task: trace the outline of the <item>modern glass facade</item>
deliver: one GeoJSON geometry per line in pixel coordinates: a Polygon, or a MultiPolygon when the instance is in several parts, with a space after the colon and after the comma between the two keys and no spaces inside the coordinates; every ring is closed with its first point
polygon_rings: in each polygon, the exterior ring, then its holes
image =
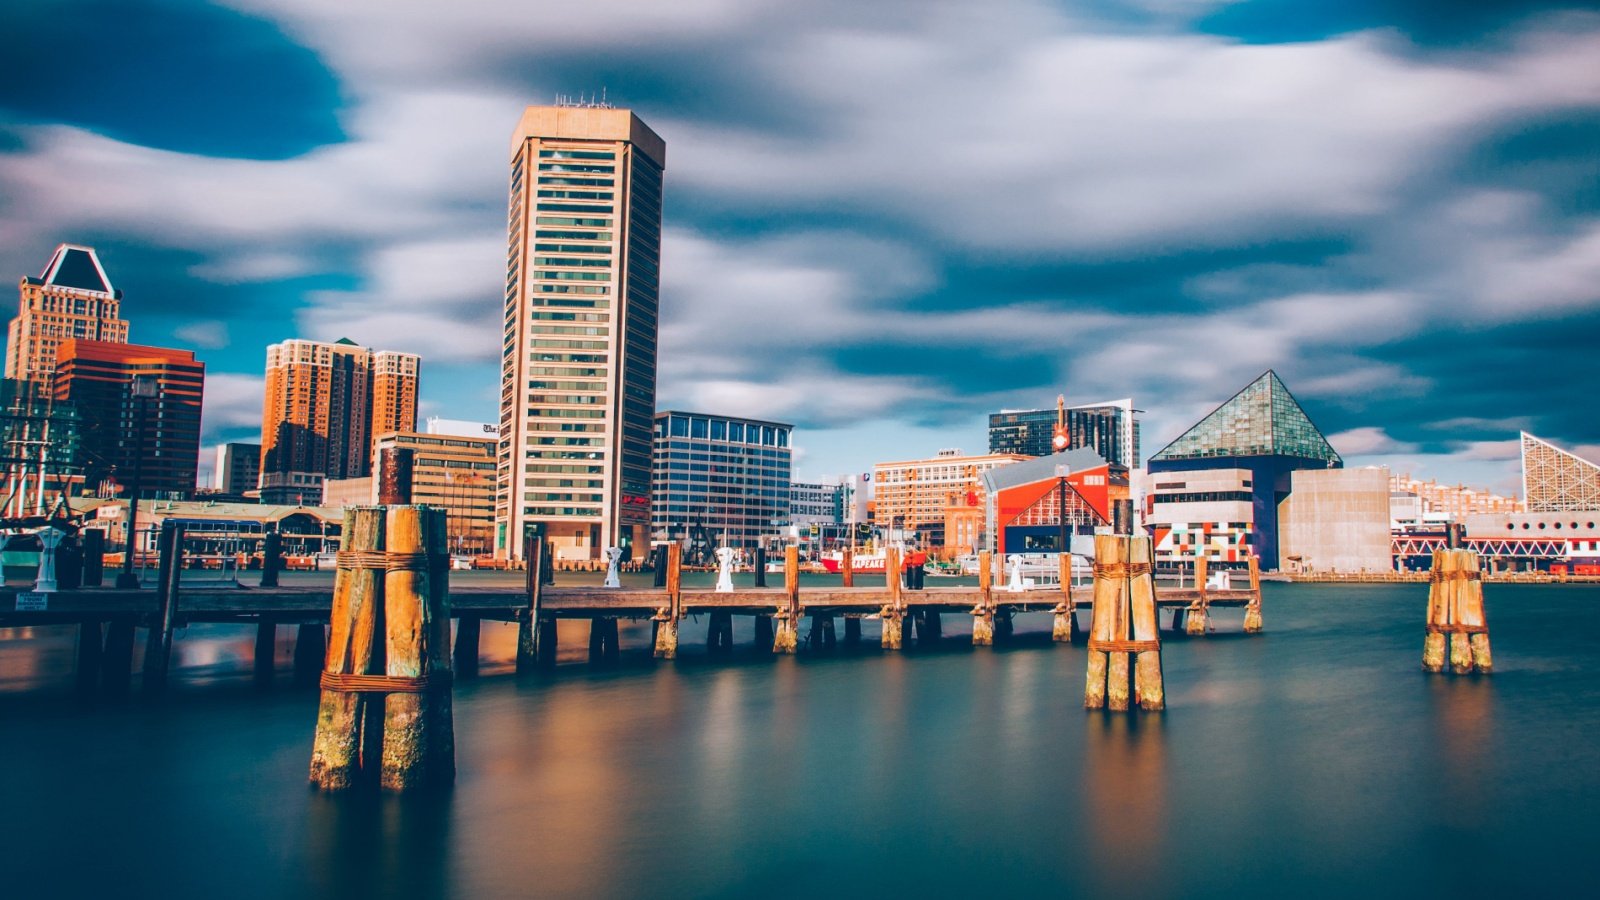
{"type": "Polygon", "coordinates": [[[1279,566],[1278,529],[1278,505],[1290,492],[1290,473],[1297,470],[1342,467],[1342,460],[1273,371],[1269,370],[1212,412],[1161,451],[1151,457],[1147,467],[1151,475],[1167,472],[1195,472],[1226,469],[1246,470],[1249,474],[1250,496],[1249,539],[1263,569],[1276,570],[1279,566]]]}
{"type": "Polygon", "coordinates": [[[651,522],[653,540],[687,540],[690,528],[704,527],[716,543],[738,548],[753,548],[791,522],[791,424],[667,410],[655,416],[651,522]]]}
{"type": "MultiPolygon", "coordinates": [[[[1066,449],[1088,448],[1095,451],[1104,460],[1132,469],[1140,465],[1139,426],[1130,399],[1108,403],[1071,407],[1064,410],[1069,441],[1066,449]]],[[[1058,452],[1052,445],[1057,409],[1005,411],[989,415],[989,453],[994,454],[1014,454],[1037,457],[1046,456],[1058,452]]]]}

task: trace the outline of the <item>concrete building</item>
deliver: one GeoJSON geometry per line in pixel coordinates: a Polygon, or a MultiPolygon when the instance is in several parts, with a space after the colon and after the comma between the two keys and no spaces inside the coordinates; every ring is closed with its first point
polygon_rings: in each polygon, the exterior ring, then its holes
{"type": "Polygon", "coordinates": [[[1390,473],[1386,467],[1369,467],[1357,469],[1306,469],[1290,473],[1290,492],[1278,508],[1281,569],[1287,571],[1348,573],[1389,571],[1393,568],[1390,520],[1390,473]]]}
{"type": "Polygon", "coordinates": [[[737,548],[757,548],[764,537],[776,535],[791,520],[792,425],[777,422],[667,410],[656,416],[651,512],[651,535],[654,540],[685,540],[695,545],[708,541],[737,548]]]}
{"type": "Polygon", "coordinates": [[[214,489],[225,494],[241,495],[258,487],[260,474],[261,448],[260,444],[231,442],[217,445],[216,460],[212,483],[214,489]]]}
{"type": "Polygon", "coordinates": [[[411,430],[415,427],[420,358],[413,354],[369,350],[345,338],[333,343],[292,339],[268,347],[261,447],[261,486],[263,503],[285,503],[320,498],[322,480],[360,478],[370,472],[373,449],[372,436],[380,431],[411,430]]]}
{"type": "MultiPolygon", "coordinates": [[[[1191,526],[1210,525],[1232,531],[1240,538],[1248,529],[1250,545],[1264,570],[1279,569],[1278,505],[1290,492],[1290,472],[1305,469],[1341,468],[1344,463],[1274,371],[1268,370],[1151,458],[1146,468],[1155,487],[1146,504],[1159,499],[1162,482],[1190,482],[1198,479],[1197,471],[1222,470],[1214,479],[1225,493],[1249,492],[1250,516],[1209,520],[1177,519],[1191,526]],[[1248,470],[1247,480],[1228,473],[1233,470],[1248,470]]],[[[1177,491],[1194,493],[1203,490],[1191,486],[1177,491]]],[[[1147,525],[1161,520],[1146,518],[1147,525]]]]}
{"type": "Polygon", "coordinates": [[[60,344],[73,339],[111,343],[128,342],[128,323],[119,317],[121,292],[113,287],[93,247],[64,244],[58,246],[40,276],[21,279],[19,315],[10,322],[5,372],[5,378],[48,382],[55,372],[60,344]]]}
{"type": "Polygon", "coordinates": [[[189,351],[69,338],[58,345],[52,383],[55,400],[73,405],[83,419],[80,435],[80,469],[89,488],[113,478],[125,490],[137,489],[141,497],[186,498],[196,490],[205,366],[189,351]]]}
{"type": "Polygon", "coordinates": [[[513,133],[510,151],[510,180],[495,548],[496,556],[520,558],[525,525],[541,522],[562,558],[598,558],[606,546],[630,547],[646,538],[651,525],[651,451],[655,398],[662,182],[665,165],[665,143],[630,111],[592,106],[528,107],[513,133]]]}
{"type": "Polygon", "coordinates": [[[875,526],[886,533],[917,532],[919,546],[942,547],[947,545],[945,530],[946,512],[951,506],[969,495],[976,495],[980,506],[985,490],[981,475],[991,469],[1020,462],[1028,458],[1019,454],[964,455],[959,449],[946,449],[931,458],[875,464],[873,473],[875,526]]]}
{"type": "Polygon", "coordinates": [[[1188,567],[1200,556],[1211,562],[1242,563],[1255,551],[1257,514],[1254,484],[1255,474],[1251,469],[1221,467],[1177,472],[1151,473],[1147,480],[1146,507],[1143,523],[1151,532],[1157,565],[1188,567]]]}

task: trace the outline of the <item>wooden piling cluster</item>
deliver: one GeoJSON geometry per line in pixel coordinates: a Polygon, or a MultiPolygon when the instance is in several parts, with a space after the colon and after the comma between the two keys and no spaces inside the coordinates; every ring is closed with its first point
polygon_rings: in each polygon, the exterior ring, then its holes
{"type": "Polygon", "coordinates": [[[1479,557],[1475,551],[1460,549],[1443,549],[1434,552],[1427,611],[1426,633],[1422,667],[1429,672],[1442,672],[1445,668],[1447,643],[1450,670],[1456,674],[1489,673],[1492,667],[1488,628],[1484,611],[1482,580],[1479,557]]]}
{"type": "Polygon", "coordinates": [[[1124,711],[1130,708],[1130,657],[1133,665],[1132,702],[1147,711],[1163,710],[1165,705],[1150,539],[1097,534],[1094,573],[1093,615],[1089,639],[1085,708],[1124,711]]]}
{"type": "Polygon", "coordinates": [[[376,780],[385,790],[403,791],[452,781],[454,774],[447,538],[443,509],[402,505],[386,507],[354,507],[346,509],[341,549],[338,554],[332,610],[310,774],[311,784],[323,790],[343,790],[376,780]]]}
{"type": "Polygon", "coordinates": [[[903,630],[905,615],[905,606],[902,581],[900,577],[901,563],[900,549],[893,547],[885,548],[885,575],[888,600],[879,610],[881,625],[880,646],[885,649],[899,650],[903,648],[903,630]]]}

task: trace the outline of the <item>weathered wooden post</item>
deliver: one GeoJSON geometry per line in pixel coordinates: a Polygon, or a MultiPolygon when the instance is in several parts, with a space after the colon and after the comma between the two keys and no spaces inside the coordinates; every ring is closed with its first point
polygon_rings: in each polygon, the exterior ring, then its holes
{"type": "Polygon", "coordinates": [[[1194,565],[1194,583],[1197,594],[1185,611],[1186,625],[1186,633],[1190,635],[1203,635],[1207,633],[1209,624],[1209,609],[1208,586],[1209,570],[1208,559],[1202,555],[1197,555],[1194,565]]]}
{"type": "Polygon", "coordinates": [[[667,605],[658,609],[654,618],[657,626],[653,654],[657,659],[674,659],[676,655],[681,608],[681,547],[675,542],[668,545],[666,579],[667,605]]]}
{"type": "Polygon", "coordinates": [[[787,546],[785,550],[785,595],[775,616],[776,622],[776,630],[773,643],[773,651],[779,653],[796,653],[798,649],[798,633],[801,610],[799,601],[798,568],[798,546],[787,546]]]}
{"type": "Polygon", "coordinates": [[[1075,608],[1072,590],[1072,557],[1070,552],[1064,550],[1058,558],[1059,583],[1063,598],[1053,610],[1052,640],[1057,642],[1073,643],[1078,631],[1075,615],[1075,608]]]}
{"type": "Polygon", "coordinates": [[[1486,618],[1484,612],[1480,562],[1477,552],[1463,549],[1443,549],[1435,552],[1430,586],[1423,667],[1428,672],[1440,672],[1444,670],[1447,634],[1451,670],[1458,674],[1493,671],[1486,618]]]}
{"type": "Polygon", "coordinates": [[[80,540],[83,557],[81,585],[86,588],[103,586],[104,562],[105,532],[98,529],[86,529],[80,532],[80,540]]]}
{"type": "Polygon", "coordinates": [[[376,478],[377,504],[386,506],[411,504],[413,490],[414,449],[387,446],[379,449],[378,453],[376,478]]]}
{"type": "Polygon", "coordinates": [[[766,570],[767,555],[765,547],[759,546],[754,550],[754,574],[754,587],[763,588],[767,587],[766,570]]]}
{"type": "Polygon", "coordinates": [[[456,622],[455,645],[452,658],[454,677],[458,679],[467,679],[479,677],[480,667],[481,617],[473,615],[464,615],[457,618],[456,622]]]}
{"type": "Polygon", "coordinates": [[[268,687],[272,684],[275,674],[275,663],[277,620],[272,614],[264,612],[258,614],[253,657],[253,680],[257,687],[268,687]]]}
{"type": "Polygon", "coordinates": [[[103,652],[100,661],[102,691],[108,696],[120,696],[126,694],[130,686],[133,650],[137,616],[121,614],[111,617],[108,621],[103,652]]]}
{"type": "Polygon", "coordinates": [[[942,623],[940,611],[937,607],[925,606],[920,613],[918,646],[937,646],[942,639],[942,623]]]}
{"type": "Polygon", "coordinates": [[[75,667],[76,687],[79,694],[85,696],[92,695],[99,682],[104,640],[101,620],[93,618],[86,618],[79,623],[78,630],[75,667]]]}
{"type": "Polygon", "coordinates": [[[319,675],[326,653],[326,627],[320,623],[298,623],[293,654],[293,682],[296,687],[307,687],[317,684],[319,675]]]}
{"type": "Polygon", "coordinates": [[[707,635],[707,652],[711,655],[725,655],[732,652],[733,646],[732,612],[718,610],[711,612],[707,635]]]}
{"type": "Polygon", "coordinates": [[[886,585],[890,594],[889,602],[879,610],[882,626],[881,647],[885,649],[900,650],[903,646],[904,605],[899,574],[900,562],[900,553],[897,547],[887,547],[885,551],[885,569],[886,585]]]}
{"type": "Polygon", "coordinates": [[[841,557],[841,566],[842,586],[848,588],[854,586],[853,553],[853,547],[847,547],[843,549],[841,557]]]}
{"type": "Polygon", "coordinates": [[[993,559],[991,551],[984,550],[979,553],[979,585],[980,597],[978,603],[971,612],[974,617],[972,642],[974,646],[991,646],[994,641],[993,559]]]}
{"type": "Polygon", "coordinates": [[[180,578],[183,566],[183,546],[184,526],[169,519],[163,521],[158,540],[159,563],[157,593],[157,610],[148,630],[142,679],[142,689],[148,696],[164,692],[169,668],[180,578]]]}
{"type": "MultiPolygon", "coordinates": [[[[518,612],[518,638],[516,660],[516,672],[521,675],[533,671],[541,659],[541,624],[542,614],[540,598],[543,583],[542,572],[545,551],[544,528],[543,523],[528,523],[525,527],[523,538],[523,558],[526,564],[525,588],[528,599],[527,609],[518,612]]],[[[553,646],[548,650],[552,659],[554,650],[553,646]]]]}
{"type": "Polygon", "coordinates": [[[593,617],[590,621],[590,662],[612,662],[618,659],[620,654],[618,621],[614,616],[593,617]]]}
{"type": "MultiPolygon", "coordinates": [[[[328,676],[368,676],[382,664],[384,647],[375,637],[383,607],[385,510],[378,507],[349,507],[345,509],[330,618],[330,628],[310,774],[312,785],[330,791],[346,789],[356,784],[363,769],[363,752],[376,752],[370,741],[364,749],[361,739],[364,720],[377,720],[367,712],[382,705],[371,696],[328,682],[328,676]]],[[[377,759],[367,759],[367,770],[375,768],[377,759]]],[[[369,721],[368,728],[377,728],[377,721],[369,721]]]]}
{"type": "Polygon", "coordinates": [[[844,645],[849,646],[858,646],[862,640],[861,618],[857,616],[847,615],[844,621],[844,645]]]}
{"type": "Polygon", "coordinates": [[[264,533],[262,542],[263,554],[261,570],[260,587],[279,587],[278,577],[282,566],[282,548],[281,535],[275,530],[264,533]]]}
{"type": "Polygon", "coordinates": [[[1149,538],[1097,534],[1093,614],[1090,634],[1085,706],[1120,711],[1129,709],[1130,655],[1137,657],[1132,700],[1145,710],[1162,710],[1165,704],[1149,538]]]}
{"type": "Polygon", "coordinates": [[[836,636],[834,618],[833,613],[819,613],[813,612],[811,616],[811,627],[808,637],[808,647],[814,652],[833,650],[836,646],[836,636]]]}
{"type": "Polygon", "coordinates": [[[431,556],[446,552],[439,538],[446,532],[434,522],[444,515],[443,509],[408,505],[387,508],[386,537],[387,548],[383,596],[385,676],[381,689],[385,694],[381,784],[386,790],[403,791],[454,779],[452,703],[448,640],[440,640],[449,621],[448,584],[436,584],[448,570],[435,568],[431,556]]]}
{"type": "Polygon", "coordinates": [[[1263,631],[1262,613],[1262,594],[1260,578],[1259,558],[1252,555],[1247,558],[1249,588],[1251,596],[1247,603],[1243,627],[1245,633],[1256,634],[1263,631]]]}

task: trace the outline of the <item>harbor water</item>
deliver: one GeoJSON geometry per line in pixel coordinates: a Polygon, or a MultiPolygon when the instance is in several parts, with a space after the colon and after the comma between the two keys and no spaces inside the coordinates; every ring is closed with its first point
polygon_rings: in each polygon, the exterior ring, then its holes
{"type": "Polygon", "coordinates": [[[1241,610],[1215,611],[1213,636],[1168,638],[1164,648],[1168,710],[1163,714],[1091,714],[1082,709],[1086,649],[1050,643],[1048,615],[1019,616],[1015,640],[991,649],[968,646],[969,623],[947,615],[942,645],[885,654],[872,645],[835,654],[773,659],[753,652],[749,619],[737,619],[734,659],[705,658],[705,617],[685,625],[676,663],[648,660],[648,622],[623,626],[623,662],[603,669],[581,663],[586,625],[563,623],[564,666],[529,678],[509,674],[515,628],[485,623],[483,677],[454,687],[458,780],[448,793],[403,798],[316,795],[306,785],[317,693],[250,683],[250,628],[198,624],[179,635],[172,689],[163,701],[80,702],[71,695],[71,629],[0,630],[0,882],[7,897],[795,897],[1477,897],[1600,896],[1600,586],[1490,585],[1486,588],[1496,670],[1492,676],[1425,675],[1420,669],[1426,584],[1265,585],[1265,635],[1239,634],[1241,610]]]}

